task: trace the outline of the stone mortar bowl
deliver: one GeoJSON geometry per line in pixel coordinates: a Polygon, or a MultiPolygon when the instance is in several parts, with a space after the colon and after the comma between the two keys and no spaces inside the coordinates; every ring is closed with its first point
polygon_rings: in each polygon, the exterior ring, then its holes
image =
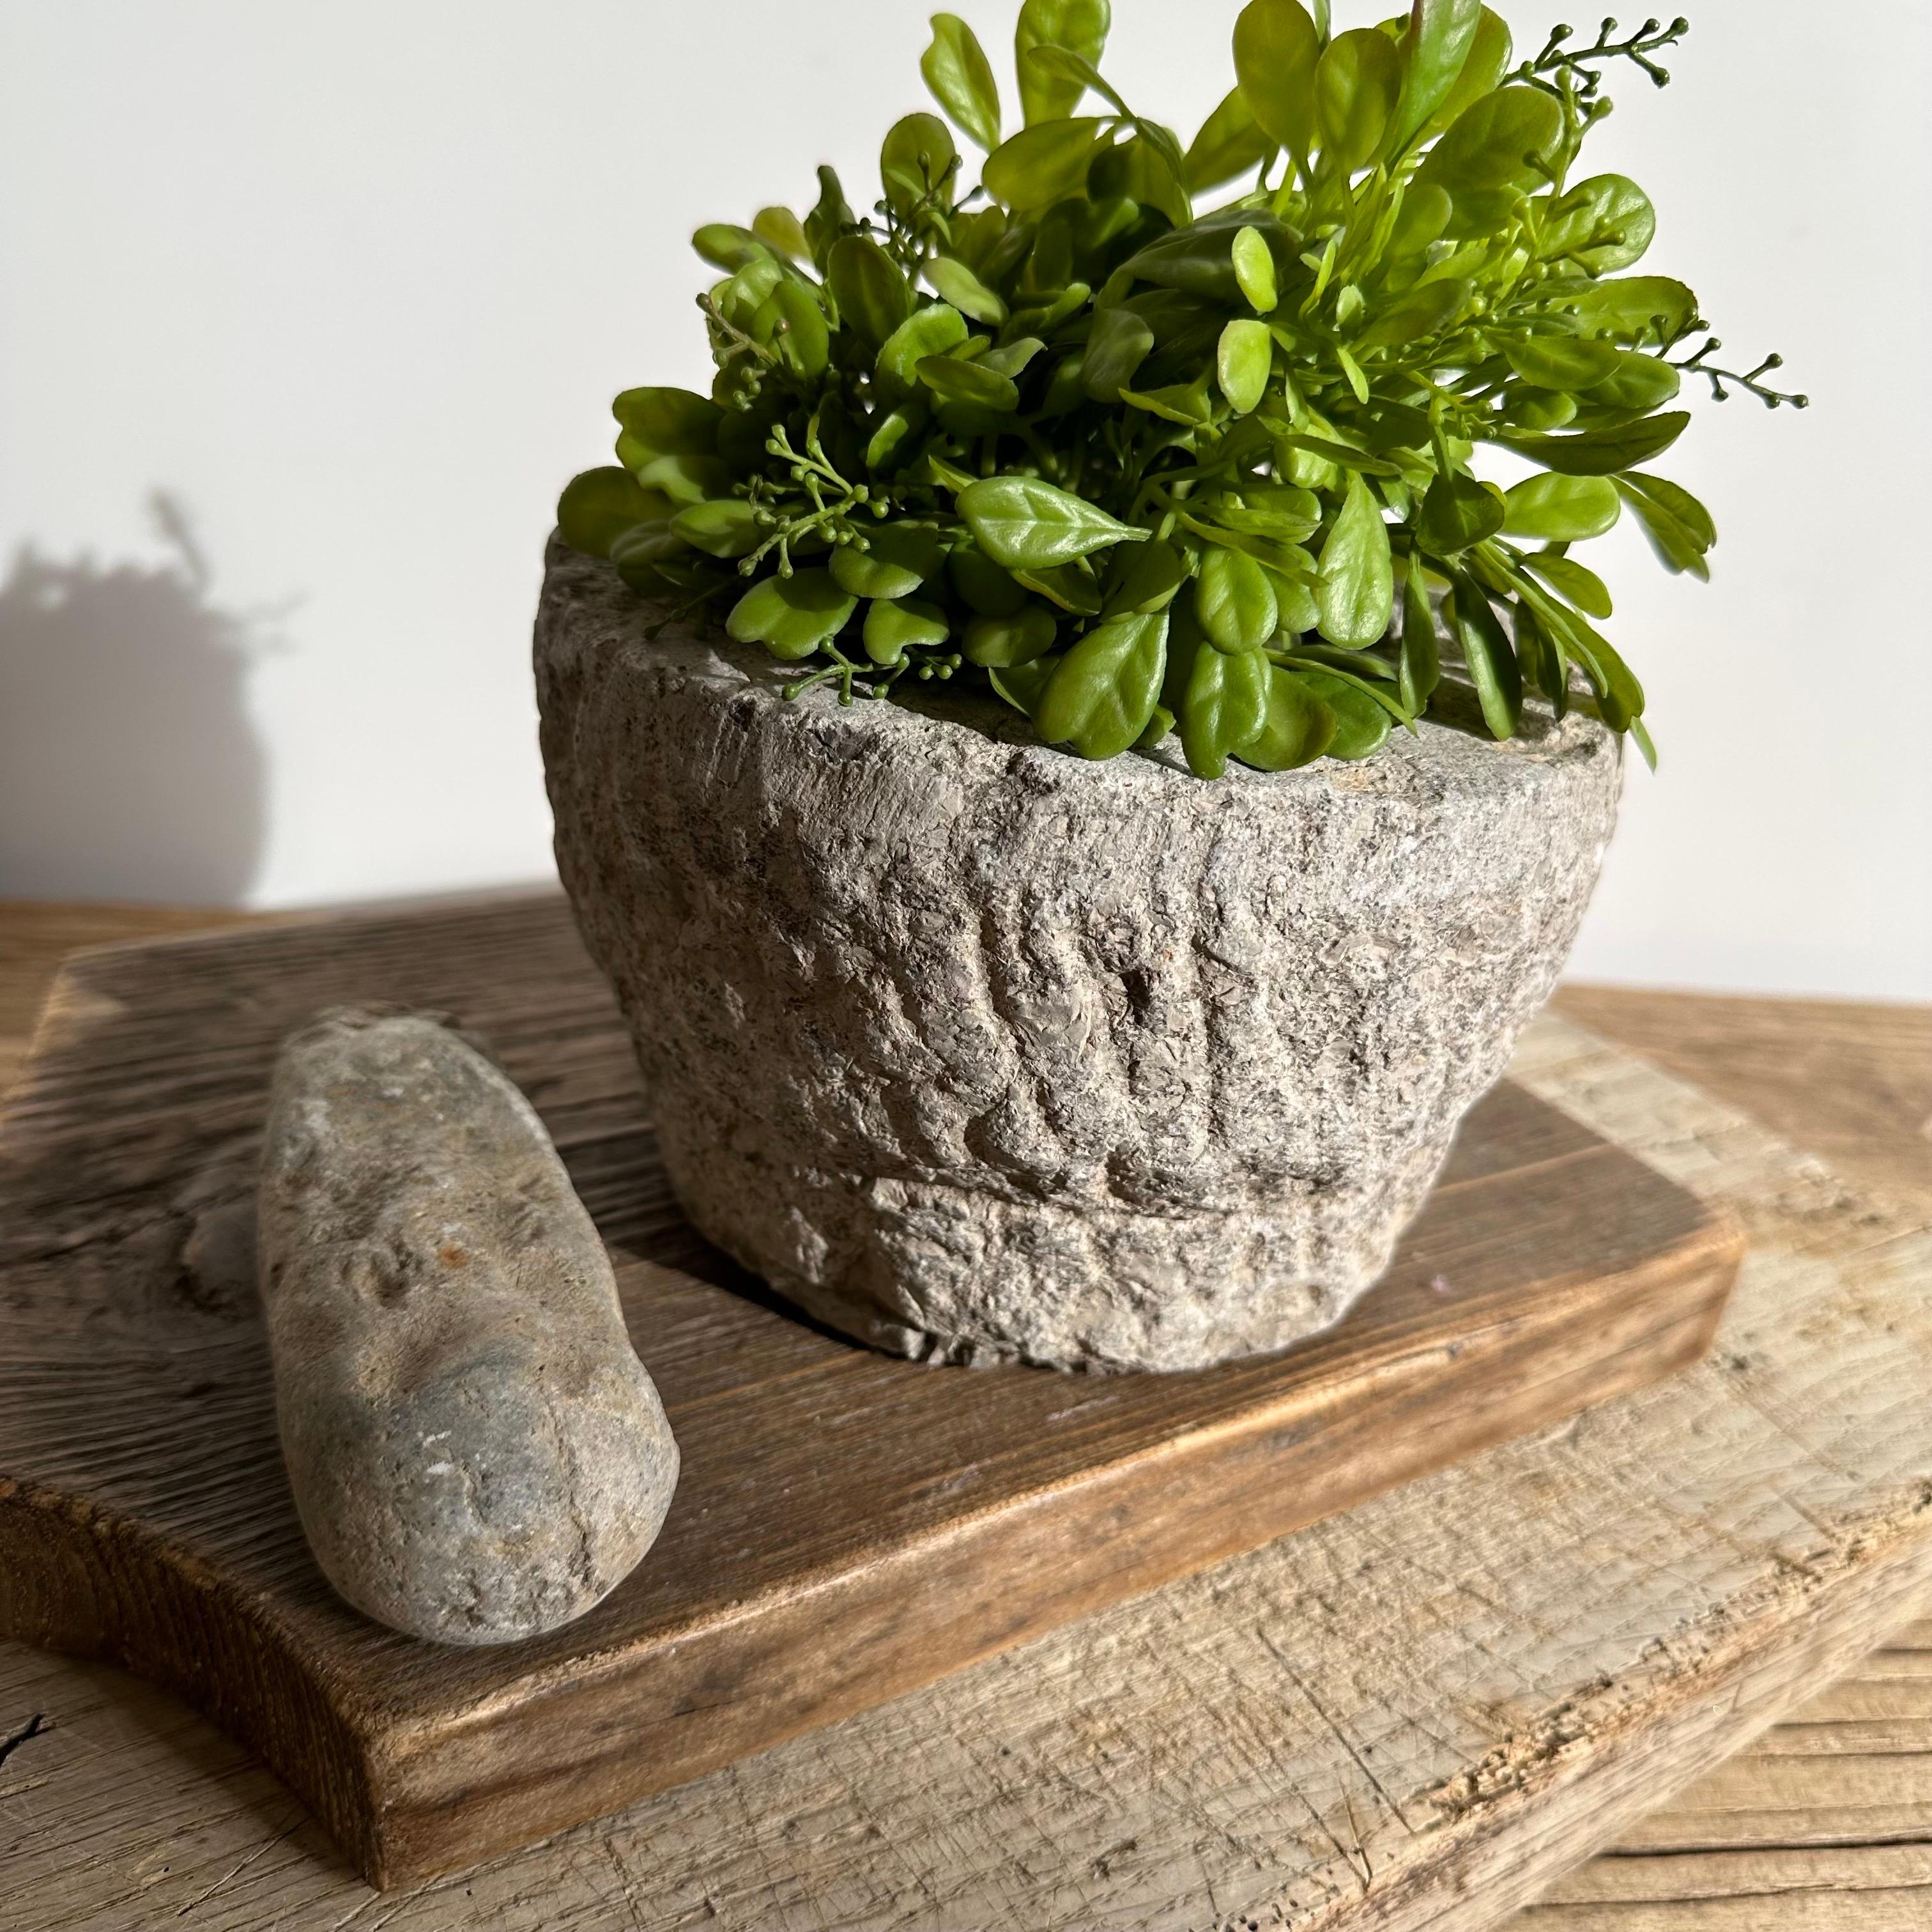
{"type": "Polygon", "coordinates": [[[1576,935],[1614,824],[1622,777],[1618,741],[1594,720],[1533,716],[1506,746],[1431,723],[1368,760],[1200,783],[1166,752],[1095,765],[1030,741],[1018,715],[972,699],[840,706],[824,687],[788,704],[784,668],[710,630],[644,634],[655,616],[606,567],[553,544],[536,638],[542,740],[561,872],[590,950],[617,991],[643,1066],[670,1180],[697,1228],[813,1316],[880,1348],[920,1358],[1103,1370],[1193,1369],[1280,1348],[1334,1323],[1382,1271],[1444,1162],[1462,1116],[1502,1074],[1520,1031],[1550,994],[1576,935]]]}

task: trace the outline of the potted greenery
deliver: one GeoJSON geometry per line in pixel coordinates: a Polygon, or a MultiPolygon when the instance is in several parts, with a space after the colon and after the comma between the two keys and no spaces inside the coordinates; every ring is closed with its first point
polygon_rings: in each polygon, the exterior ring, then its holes
{"type": "Polygon", "coordinates": [[[1132,110],[1100,75],[1108,0],[1026,0],[1017,30],[1023,128],[1008,137],[989,62],[963,21],[939,14],[923,71],[953,123],[988,155],[973,190],[946,122],[914,113],[886,136],[877,209],[861,217],[830,169],[805,218],[778,208],[695,238],[724,277],[701,300],[718,374],[711,395],[642,388],[616,399],[619,460],[566,490],[537,632],[544,744],[564,881],[632,1024],[674,1185],[698,1227],[811,1312],[878,1346],[945,1359],[1181,1369],[1281,1346],[1331,1322],[1370,1282],[1567,956],[1613,825],[1625,736],[1651,756],[1641,686],[1598,628],[1611,598],[1573,548],[1635,514],[1668,569],[1703,576],[1715,532],[1700,504],[1648,467],[1682,433],[1684,376],[1794,401],[1712,366],[1690,289],[1634,268],[1654,227],[1640,188],[1578,167],[1613,60],[1650,74],[1685,22],[1575,49],[1568,28],[1518,63],[1504,21],[1472,0],[1418,0],[1407,19],[1334,32],[1325,1],[1253,0],[1234,37],[1238,85],[1190,148],[1132,110]],[[1494,450],[1531,472],[1507,490],[1477,473],[1494,450]]]}

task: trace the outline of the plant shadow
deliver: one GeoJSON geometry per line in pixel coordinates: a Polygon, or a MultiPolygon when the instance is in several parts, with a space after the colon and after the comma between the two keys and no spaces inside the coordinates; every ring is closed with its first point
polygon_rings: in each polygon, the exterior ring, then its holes
{"type": "Polygon", "coordinates": [[[148,503],[160,538],[172,556],[160,564],[52,560],[30,542],[17,550],[0,590],[0,896],[113,899],[220,905],[242,900],[260,871],[266,832],[266,761],[248,709],[248,685],[256,662],[280,646],[273,627],[281,612],[236,611],[214,600],[211,571],[179,502],[158,490],[148,503]]]}

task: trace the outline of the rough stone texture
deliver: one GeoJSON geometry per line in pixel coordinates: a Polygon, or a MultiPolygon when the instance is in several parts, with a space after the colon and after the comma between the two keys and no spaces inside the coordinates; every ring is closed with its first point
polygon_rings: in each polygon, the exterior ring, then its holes
{"type": "Polygon", "coordinates": [[[509,1080],[475,1048],[431,1016],[338,1009],[290,1036],[277,1064],[260,1196],[260,1262],[284,1456],[302,1524],[320,1565],[341,1596],[372,1618],[407,1634],[454,1644],[504,1643],[555,1628],[589,1610],[628,1574],[657,1537],[676,1480],[679,1456],[655,1387],[628,1343],[608,1257],[535,1112],[509,1080]]]}
{"type": "Polygon", "coordinates": [[[823,688],[790,704],[765,654],[686,628],[646,639],[652,616],[604,567],[553,545],[536,637],[538,684],[559,862],[590,948],[618,990],[656,1106],[665,1163],[688,1214],[705,1234],[814,1315],[879,1347],[916,1356],[1097,1369],[1185,1370],[1280,1348],[1332,1323],[1378,1276],[1432,1183],[1463,1112],[1500,1076],[1519,1031],[1550,992],[1576,934],[1614,824],[1622,772],[1617,741],[1592,720],[1533,720],[1510,746],[1430,724],[1370,761],[1201,784],[1162,756],[1092,765],[1026,740],[1023,722],[994,704],[839,706],[823,688]]]}

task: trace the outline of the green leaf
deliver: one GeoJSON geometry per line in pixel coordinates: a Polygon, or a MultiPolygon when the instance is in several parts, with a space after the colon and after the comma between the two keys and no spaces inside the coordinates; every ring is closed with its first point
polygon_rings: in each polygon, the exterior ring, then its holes
{"type": "Polygon", "coordinates": [[[710,297],[726,320],[736,328],[750,329],[760,309],[785,276],[785,270],[777,258],[760,244],[759,256],[712,290],[710,297]]]}
{"type": "Polygon", "coordinates": [[[556,517],[560,534],[568,545],[583,554],[598,558],[608,558],[613,541],[636,524],[663,519],[668,507],[664,497],[643,489],[627,470],[605,466],[580,474],[566,486],[558,502],[556,517]]]}
{"type": "Polygon", "coordinates": [[[1280,601],[1283,632],[1299,638],[1318,630],[1319,612],[1310,582],[1300,577],[1292,577],[1276,571],[1266,563],[1280,601]]]}
{"type": "Polygon", "coordinates": [[[1234,652],[1210,649],[1196,651],[1178,715],[1182,743],[1190,769],[1201,778],[1215,779],[1222,776],[1228,755],[1258,739],[1267,724],[1273,665],[1259,649],[1234,652]]]}
{"type": "Polygon", "coordinates": [[[1616,429],[1567,436],[1498,436],[1492,439],[1553,471],[1568,476],[1594,476],[1609,475],[1648,460],[1673,446],[1691,420],[1688,412],[1673,412],[1650,417],[1616,429]]]}
{"type": "Polygon", "coordinates": [[[1358,346],[1365,349],[1403,346],[1435,333],[1455,321],[1468,304],[1474,292],[1472,283],[1460,278],[1447,277],[1421,284],[1400,298],[1372,320],[1357,338],[1358,346]]]}
{"type": "Polygon", "coordinates": [[[924,307],[899,325],[880,350],[875,366],[875,382],[884,400],[902,404],[916,393],[918,364],[928,357],[945,354],[964,344],[970,332],[964,317],[956,310],[943,302],[924,307]]]}
{"type": "Polygon", "coordinates": [[[710,455],[716,452],[718,431],[724,412],[714,400],[680,388],[649,387],[630,389],[616,397],[612,412],[625,431],[652,456],[710,455]]]}
{"type": "Polygon", "coordinates": [[[1192,430],[1205,429],[1210,425],[1212,414],[1205,376],[1195,383],[1173,385],[1144,393],[1124,387],[1120,399],[1132,407],[1192,430]]]}
{"type": "Polygon", "coordinates": [[[766,533],[755,522],[754,507],[748,500],[735,498],[700,503],[688,507],[672,520],[671,528],[680,539],[694,548],[721,560],[736,560],[760,548],[766,533]]]}
{"type": "Polygon", "coordinates": [[[1303,668],[1292,674],[1328,709],[1336,723],[1325,754],[1339,760],[1358,761],[1372,756],[1382,749],[1390,735],[1394,724],[1388,710],[1357,684],[1334,674],[1317,668],[1303,668]]]}
{"type": "Polygon", "coordinates": [[[1238,416],[1248,416],[1257,408],[1266,394],[1273,368],[1274,340],[1266,324],[1257,320],[1237,320],[1226,325],[1217,350],[1217,375],[1221,391],[1238,416]]]}
{"type": "Polygon", "coordinates": [[[1084,637],[1061,660],[1040,701],[1035,725],[1046,742],[1070,742],[1078,754],[1090,759],[1108,759],[1130,748],[1145,732],[1159,700],[1165,669],[1168,616],[1164,614],[1136,614],[1111,619],[1084,637]]]}
{"type": "Polygon", "coordinates": [[[1239,86],[1227,96],[1204,125],[1184,159],[1184,183],[1190,194],[1198,196],[1241,175],[1258,171],[1277,151],[1275,145],[1258,124],[1239,86]]]}
{"type": "Polygon", "coordinates": [[[1484,720],[1492,736],[1501,742],[1512,738],[1520,725],[1523,697],[1521,669],[1509,640],[1487,597],[1472,578],[1459,574],[1454,579],[1450,602],[1452,622],[1481,706],[1484,720]]]}
{"type": "Polygon", "coordinates": [[[1613,647],[1582,617],[1565,607],[1544,601],[1538,611],[1584,670],[1596,693],[1604,721],[1615,730],[1625,730],[1646,709],[1646,698],[1642,686],[1613,647]]]}
{"type": "Polygon", "coordinates": [[[910,649],[935,649],[946,643],[950,635],[950,623],[944,611],[938,604],[915,599],[881,599],[872,602],[863,627],[863,644],[869,659],[887,668],[899,662],[910,649]]]}
{"type": "Polygon", "coordinates": [[[969,609],[982,615],[1010,617],[1024,608],[1028,601],[1027,590],[1008,572],[976,549],[956,550],[949,560],[949,574],[954,590],[969,609]]]}
{"type": "Polygon", "coordinates": [[[923,401],[907,401],[880,419],[866,449],[865,460],[868,471],[877,474],[888,472],[908,460],[912,452],[913,440],[925,429],[930,414],[923,401]]]}
{"type": "Polygon", "coordinates": [[[1044,44],[1031,49],[1023,56],[1025,64],[1033,76],[1046,88],[1058,84],[1071,94],[1066,107],[1070,113],[1089,91],[1097,92],[1122,116],[1131,114],[1124,101],[1093,63],[1066,47],[1044,44]]]}
{"type": "Polygon", "coordinates": [[[1124,199],[1142,208],[1157,209],[1178,227],[1192,220],[1192,205],[1182,181],[1183,160],[1178,152],[1168,153],[1168,143],[1151,139],[1144,133],[1118,145],[1100,146],[1095,155],[1088,179],[1087,194],[1095,203],[1124,199]]]}
{"type": "Polygon", "coordinates": [[[1566,394],[1534,387],[1515,390],[1509,394],[1504,418],[1511,425],[1538,434],[1562,429],[1573,422],[1579,411],[1575,399],[1566,394]]]}
{"type": "Polygon", "coordinates": [[[1398,689],[1402,704],[1413,715],[1420,715],[1440,682],[1439,650],[1435,614],[1420,556],[1412,552],[1408,560],[1405,587],[1402,638],[1398,674],[1398,689]]]}
{"type": "Polygon", "coordinates": [[[1016,380],[1046,348],[1044,342],[1036,337],[1024,337],[979,357],[980,366],[1016,380]]]}
{"type": "Polygon", "coordinates": [[[828,257],[827,284],[838,310],[842,326],[850,329],[876,354],[914,312],[914,296],[910,286],[885,250],[868,236],[848,235],[832,244],[828,257]]]}
{"type": "Polygon", "coordinates": [[[753,231],[730,224],[710,224],[700,228],[692,237],[694,248],[704,260],[728,272],[735,272],[754,262],[770,258],[772,251],[766,243],[753,231]]]}
{"type": "Polygon", "coordinates": [[[655,458],[636,471],[637,479],[646,489],[659,491],[678,505],[694,504],[728,494],[734,478],[728,464],[716,456],[676,454],[655,458]]]}
{"type": "Polygon", "coordinates": [[[1523,202],[1523,192],[1520,188],[1506,187],[1492,189],[1465,189],[1454,196],[1450,220],[1444,231],[1444,240],[1465,241],[1498,236],[1515,224],[1523,202]]]}
{"type": "Polygon", "coordinates": [[[922,112],[907,116],[895,124],[885,138],[881,154],[881,175],[888,203],[901,215],[909,215],[921,201],[940,188],[958,164],[958,150],[950,130],[939,117],[922,112]]]}
{"type": "MultiPolygon", "coordinates": [[[[1210,544],[1236,550],[1254,559],[1278,580],[1285,579],[1298,584],[1314,580],[1313,559],[1306,550],[1268,535],[1256,534],[1206,523],[1184,513],[1178,519],[1181,526],[1210,544]]],[[[1277,595],[1282,599],[1285,612],[1291,603],[1298,611],[1304,608],[1300,598],[1290,598],[1277,580],[1277,595]]],[[[1313,619],[1306,623],[1290,621],[1288,627],[1296,630],[1315,628],[1313,619]]]]}
{"type": "Polygon", "coordinates": [[[1259,316],[1271,314],[1280,303],[1277,273],[1273,254],[1264,235],[1258,228],[1244,226],[1235,236],[1231,254],[1237,280],[1243,295],[1259,316]]]}
{"type": "Polygon", "coordinates": [[[1150,614],[1167,610],[1188,578],[1188,562],[1180,550],[1172,544],[1158,539],[1118,551],[1109,566],[1109,584],[1103,608],[1108,616],[1135,613],[1150,614]]]}
{"type": "Polygon", "coordinates": [[[1141,315],[1123,305],[1106,304],[1096,308],[1081,374],[1085,394],[1096,402],[1117,404],[1122,390],[1153,350],[1156,340],[1154,330],[1141,315]]]}
{"type": "Polygon", "coordinates": [[[862,551],[855,545],[842,545],[834,550],[829,568],[841,587],[858,598],[892,599],[908,596],[940,572],[944,560],[939,532],[932,525],[908,522],[880,524],[865,532],[869,549],[862,551]]]}
{"type": "Polygon", "coordinates": [[[1396,46],[1387,36],[1374,28],[1364,28],[1346,32],[1331,41],[1321,57],[1316,74],[1317,122],[1322,149],[1327,160],[1351,173],[1368,166],[1380,153],[1388,136],[1402,88],[1402,61],[1396,46]]]}
{"type": "Polygon", "coordinates": [[[1510,536],[1557,543],[1585,541],[1606,533],[1619,520],[1621,502],[1616,487],[1606,478],[1544,473],[1515,485],[1507,494],[1508,514],[1502,529],[1510,536]]]}
{"type": "Polygon", "coordinates": [[[1526,684],[1541,691],[1559,719],[1567,716],[1569,708],[1568,662],[1561,646],[1539,620],[1532,602],[1520,598],[1514,609],[1514,630],[1516,652],[1526,684]]]}
{"type": "Polygon", "coordinates": [[[1495,486],[1460,471],[1436,477],[1425,496],[1416,523],[1418,536],[1432,554],[1451,556],[1498,533],[1504,526],[1507,512],[1504,494],[1495,486]]]}
{"type": "Polygon", "coordinates": [[[988,682],[1003,700],[1031,720],[1062,659],[1058,656],[1050,656],[1028,664],[1006,668],[988,668],[988,682]]]}
{"type": "Polygon", "coordinates": [[[925,358],[916,367],[920,382],[933,391],[944,402],[962,404],[1001,413],[1010,412],[1018,406],[1018,388],[1012,380],[976,362],[950,356],[925,358]]]}
{"type": "Polygon", "coordinates": [[[1478,0],[1414,0],[1402,44],[1403,76],[1402,90],[1394,118],[1390,146],[1396,152],[1404,149],[1447,100],[1468,60],[1483,11],[1478,0]]]}
{"type": "Polygon", "coordinates": [[[830,344],[830,323],[815,293],[801,280],[789,278],[778,284],[769,301],[775,316],[771,338],[790,372],[808,381],[820,376],[829,365],[830,344]]]}
{"type": "Polygon", "coordinates": [[[1240,90],[1256,121],[1274,144],[1305,160],[1312,149],[1317,115],[1316,78],[1322,52],[1322,40],[1314,22],[1298,0],[1251,0],[1237,20],[1234,41],[1235,63],[1240,90]]]}
{"type": "Polygon", "coordinates": [[[1157,704],[1148,727],[1131,749],[1149,752],[1156,748],[1173,734],[1177,721],[1175,716],[1162,705],[1157,704]]]}
{"type": "Polygon", "coordinates": [[[1570,259],[1594,277],[1608,274],[1634,264],[1647,252],[1655,234],[1656,216],[1650,200],[1637,183],[1622,175],[1606,174],[1580,182],[1552,202],[1544,219],[1538,252],[1544,260],[1570,259]]]}
{"type": "Polygon", "coordinates": [[[1359,427],[1364,440],[1378,452],[1398,449],[1420,452],[1431,448],[1431,426],[1426,412],[1417,407],[1377,398],[1366,422],[1359,427]]]}
{"type": "Polygon", "coordinates": [[[1387,254],[1390,261],[1404,261],[1420,256],[1444,235],[1455,209],[1454,202],[1446,190],[1433,184],[1412,182],[1406,192],[1388,246],[1387,254]]]}
{"type": "Polygon", "coordinates": [[[839,587],[828,569],[802,569],[790,578],[775,576],[760,581],[737,603],[727,621],[728,634],[737,643],[763,643],[774,656],[788,662],[806,658],[835,638],[856,608],[856,599],[839,587]]]}
{"type": "Polygon", "coordinates": [[[609,558],[625,584],[640,596],[660,596],[692,587],[695,580],[689,564],[690,551],[664,521],[656,520],[631,527],[613,540],[609,558]]]}
{"type": "Polygon", "coordinates": [[[1608,588],[1595,573],[1570,558],[1547,552],[1532,553],[1524,560],[1526,567],[1578,609],[1593,617],[1606,620],[1613,615],[1614,605],[1608,588]]]}
{"type": "Polygon", "coordinates": [[[1562,335],[1539,334],[1503,344],[1504,356],[1517,376],[1532,386],[1560,392],[1588,389],[1609,377],[1617,368],[1622,352],[1610,342],[1562,335]]]}
{"type": "Polygon", "coordinates": [[[1672,365],[1656,356],[1636,351],[1622,352],[1611,374],[1589,389],[1587,400],[1593,406],[1646,415],[1677,398],[1682,384],[1679,371],[1672,365]]]}
{"type": "Polygon", "coordinates": [[[1322,634],[1331,644],[1362,649],[1381,641],[1389,628],[1394,604],[1393,564],[1388,527],[1379,508],[1360,475],[1350,477],[1346,499],[1323,550],[1316,593],[1322,634]]]}
{"type": "Polygon", "coordinates": [[[1018,213],[1036,213],[1083,192],[1104,122],[1090,118],[1045,120],[1011,137],[988,158],[982,175],[986,189],[998,201],[1018,213]]]}
{"type": "Polygon", "coordinates": [[[1253,768],[1270,773],[1299,768],[1324,755],[1332,745],[1339,728],[1336,713],[1299,675],[1277,667],[1270,667],[1264,718],[1260,733],[1234,751],[1237,759],[1253,768]]]}
{"type": "Polygon", "coordinates": [[[1709,572],[1706,556],[1718,540],[1714,523],[1706,507],[1690,492],[1661,477],[1634,472],[1616,478],[1616,490],[1638,515],[1660,561],[1672,574],[1689,574],[1708,581],[1709,572]]]}
{"type": "Polygon", "coordinates": [[[1425,124],[1425,131],[1434,135],[1451,126],[1473,103],[1498,88],[1511,64],[1514,46],[1508,25],[1487,5],[1480,8],[1475,32],[1461,70],[1447,95],[1425,124]]]}
{"type": "Polygon", "coordinates": [[[984,554],[1006,569],[1049,568],[1122,542],[1145,542],[1150,532],[1121,524],[1090,503],[1039,478],[1001,476],[977,482],[959,494],[957,506],[984,554]]]}
{"type": "Polygon", "coordinates": [[[954,14],[940,13],[933,17],[934,39],[921,62],[922,73],[935,98],[953,120],[982,149],[989,152],[998,147],[1001,136],[1001,109],[997,82],[989,61],[970,26],[954,14]]]}
{"type": "Polygon", "coordinates": [[[1216,547],[1208,549],[1202,557],[1195,592],[1195,610],[1203,632],[1221,652],[1258,651],[1274,641],[1280,627],[1279,599],[1268,573],[1259,562],[1239,551],[1216,547]]]}
{"type": "Polygon", "coordinates": [[[779,206],[763,208],[754,218],[752,226],[754,235],[771,248],[796,262],[808,262],[812,259],[810,244],[802,223],[791,209],[779,206]]]}
{"type": "Polygon", "coordinates": [[[1400,465],[1332,439],[1300,432],[1288,431],[1276,436],[1277,445],[1286,449],[1301,451],[1348,470],[1381,478],[1395,478],[1402,475],[1400,465]]]}
{"type": "Polygon", "coordinates": [[[1232,530],[1264,536],[1283,544],[1299,544],[1316,532],[1323,520],[1320,500],[1312,491],[1286,484],[1244,480],[1238,499],[1225,496],[1193,500],[1218,522],[1232,530]]]}
{"type": "Polygon", "coordinates": [[[1694,326],[1698,312],[1696,295],[1683,282],[1660,276],[1634,276],[1597,283],[1570,298],[1568,306],[1588,328],[1606,332],[1624,343],[1654,340],[1674,342],[1694,326]]]}
{"type": "Polygon", "coordinates": [[[1032,663],[1052,650],[1058,638],[1058,622],[1050,608],[1037,603],[1029,603],[1016,614],[1005,617],[977,616],[970,620],[964,633],[964,653],[970,662],[983,668],[1004,669],[1032,663]]]}
{"type": "Polygon", "coordinates": [[[945,256],[937,256],[926,263],[925,272],[944,302],[968,316],[995,328],[1004,324],[1010,316],[1007,305],[997,293],[986,287],[966,265],[945,256]]]}
{"type": "MultiPolygon", "coordinates": [[[[1069,614],[1084,616],[1098,616],[1102,608],[1103,598],[1099,583],[1090,566],[1084,560],[1048,569],[1022,569],[1015,573],[1016,581],[1069,614]]],[[[1142,546],[1130,547],[1136,552],[1142,546]]]]}
{"type": "Polygon", "coordinates": [[[821,189],[820,198],[803,224],[814,264],[823,272],[828,262],[831,246],[841,236],[850,232],[856,226],[856,216],[846,200],[838,176],[832,168],[822,164],[817,172],[821,189]]]}
{"type": "Polygon", "coordinates": [[[1454,199],[1467,194],[1528,187],[1542,178],[1535,161],[1549,158],[1562,137],[1562,113],[1554,96],[1528,86],[1508,86],[1483,96],[1468,106],[1430,152],[1417,178],[1445,188],[1454,199]]]}
{"type": "Polygon", "coordinates": [[[1036,68],[1028,57],[1036,47],[1055,46],[1067,49],[1096,68],[1102,58],[1112,22],[1110,0],[1027,0],[1021,10],[1016,34],[1016,52],[1025,122],[1028,128],[1066,118],[1078,104],[1082,91],[1079,83],[1036,68]]]}
{"type": "Polygon", "coordinates": [[[1233,260],[1234,243],[1244,229],[1252,227],[1292,259],[1293,235],[1271,217],[1252,211],[1235,208],[1220,211],[1156,238],[1130,257],[1119,273],[1186,295],[1232,306],[1243,298],[1233,260]]]}

